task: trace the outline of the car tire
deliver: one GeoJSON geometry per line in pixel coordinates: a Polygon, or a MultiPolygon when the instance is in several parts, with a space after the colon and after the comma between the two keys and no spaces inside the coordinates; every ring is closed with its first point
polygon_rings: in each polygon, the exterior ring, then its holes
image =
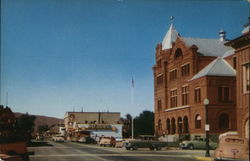
{"type": "Polygon", "coordinates": [[[17,155],[17,152],[15,151],[10,151],[5,154],[12,156],[17,155]]]}
{"type": "Polygon", "coordinates": [[[194,146],[195,145],[192,144],[188,145],[188,149],[191,150],[195,149],[194,148],[194,146]]]}
{"type": "Polygon", "coordinates": [[[152,146],[149,147],[150,150],[154,150],[154,147],[152,146]]]}
{"type": "Polygon", "coordinates": [[[156,150],[159,151],[161,150],[161,147],[156,147],[156,150]]]}
{"type": "Polygon", "coordinates": [[[133,150],[137,150],[138,148],[135,144],[132,148],[133,150]]]}

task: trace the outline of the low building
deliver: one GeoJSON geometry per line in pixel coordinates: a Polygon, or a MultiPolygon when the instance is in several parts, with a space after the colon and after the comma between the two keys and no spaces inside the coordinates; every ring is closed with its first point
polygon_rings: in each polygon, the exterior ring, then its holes
{"type": "Polygon", "coordinates": [[[120,121],[120,113],[118,112],[66,112],[64,118],[65,127],[67,135],[69,136],[73,136],[88,135],[92,137],[111,136],[115,137],[116,138],[122,138],[122,125],[120,121]]]}
{"type": "Polygon", "coordinates": [[[11,138],[11,136],[13,136],[16,132],[15,125],[16,127],[16,120],[17,122],[15,115],[10,108],[6,106],[5,109],[3,105],[0,105],[0,128],[1,126],[0,131],[0,141],[4,141],[5,139],[5,142],[7,138],[11,138]]]}

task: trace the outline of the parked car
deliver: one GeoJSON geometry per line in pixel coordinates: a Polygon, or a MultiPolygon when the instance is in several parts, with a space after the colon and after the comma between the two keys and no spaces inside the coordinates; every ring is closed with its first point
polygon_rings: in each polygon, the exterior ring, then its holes
{"type": "Polygon", "coordinates": [[[149,148],[151,150],[155,150],[153,149],[160,150],[161,150],[162,147],[166,147],[167,146],[167,142],[159,141],[155,136],[149,135],[140,135],[135,139],[128,140],[124,142],[124,147],[128,150],[137,150],[139,148],[149,148]]]}
{"type": "Polygon", "coordinates": [[[5,154],[1,154],[0,152],[0,161],[22,161],[23,160],[22,157],[17,155],[13,156],[5,154]]]}
{"type": "Polygon", "coordinates": [[[230,136],[222,136],[220,139],[218,147],[215,151],[214,154],[214,161],[230,160],[234,160],[247,161],[247,158],[249,161],[249,143],[248,139],[244,138],[241,138],[237,136],[228,135],[230,136]]]}
{"type": "Polygon", "coordinates": [[[77,141],[77,142],[82,143],[86,143],[86,137],[84,136],[82,137],[80,137],[77,141]]]}
{"type": "Polygon", "coordinates": [[[23,142],[19,142],[11,143],[0,144],[0,153],[10,155],[14,155],[12,156],[19,154],[27,154],[28,151],[27,150],[26,142],[24,140],[23,142]]]}
{"type": "Polygon", "coordinates": [[[100,144],[99,142],[100,146],[106,146],[115,147],[116,143],[116,141],[114,137],[107,137],[105,136],[100,139],[100,144]]]}
{"type": "Polygon", "coordinates": [[[65,140],[63,136],[58,136],[60,135],[52,137],[52,140],[55,142],[64,142],[65,140]]]}
{"type": "MultiPolygon", "coordinates": [[[[199,138],[192,140],[188,140],[182,141],[179,145],[180,148],[183,149],[191,149],[189,150],[198,149],[206,149],[206,139],[204,138],[199,138]]],[[[211,140],[209,140],[209,149],[214,149],[216,148],[218,144],[214,142],[211,140]]]]}

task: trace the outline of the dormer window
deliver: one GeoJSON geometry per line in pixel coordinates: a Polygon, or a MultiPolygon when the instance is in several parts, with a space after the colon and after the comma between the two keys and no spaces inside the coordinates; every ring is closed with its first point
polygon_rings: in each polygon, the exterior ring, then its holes
{"type": "Polygon", "coordinates": [[[177,58],[182,57],[183,56],[182,51],[179,47],[178,49],[176,49],[174,57],[177,58]]]}

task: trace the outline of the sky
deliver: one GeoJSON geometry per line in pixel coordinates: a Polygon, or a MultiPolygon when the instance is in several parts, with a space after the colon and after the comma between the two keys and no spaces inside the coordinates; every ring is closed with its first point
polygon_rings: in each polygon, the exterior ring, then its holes
{"type": "Polygon", "coordinates": [[[227,39],[233,39],[241,35],[243,25],[247,23],[249,13],[250,3],[245,0],[201,0],[122,0],[1,0],[1,100],[0,104],[7,105],[15,112],[26,112],[30,114],[43,115],[63,118],[66,111],[103,112],[121,112],[122,117],[129,112],[132,116],[136,116],[144,110],[154,111],[154,99],[153,76],[152,67],[155,62],[155,46],[162,41],[171,23],[172,23],[181,36],[186,37],[219,39],[218,33],[221,28],[227,32],[227,39]],[[134,87],[132,90],[132,77],[134,81],[134,87]],[[170,16],[174,16],[174,20],[170,21],[170,16]]]}

